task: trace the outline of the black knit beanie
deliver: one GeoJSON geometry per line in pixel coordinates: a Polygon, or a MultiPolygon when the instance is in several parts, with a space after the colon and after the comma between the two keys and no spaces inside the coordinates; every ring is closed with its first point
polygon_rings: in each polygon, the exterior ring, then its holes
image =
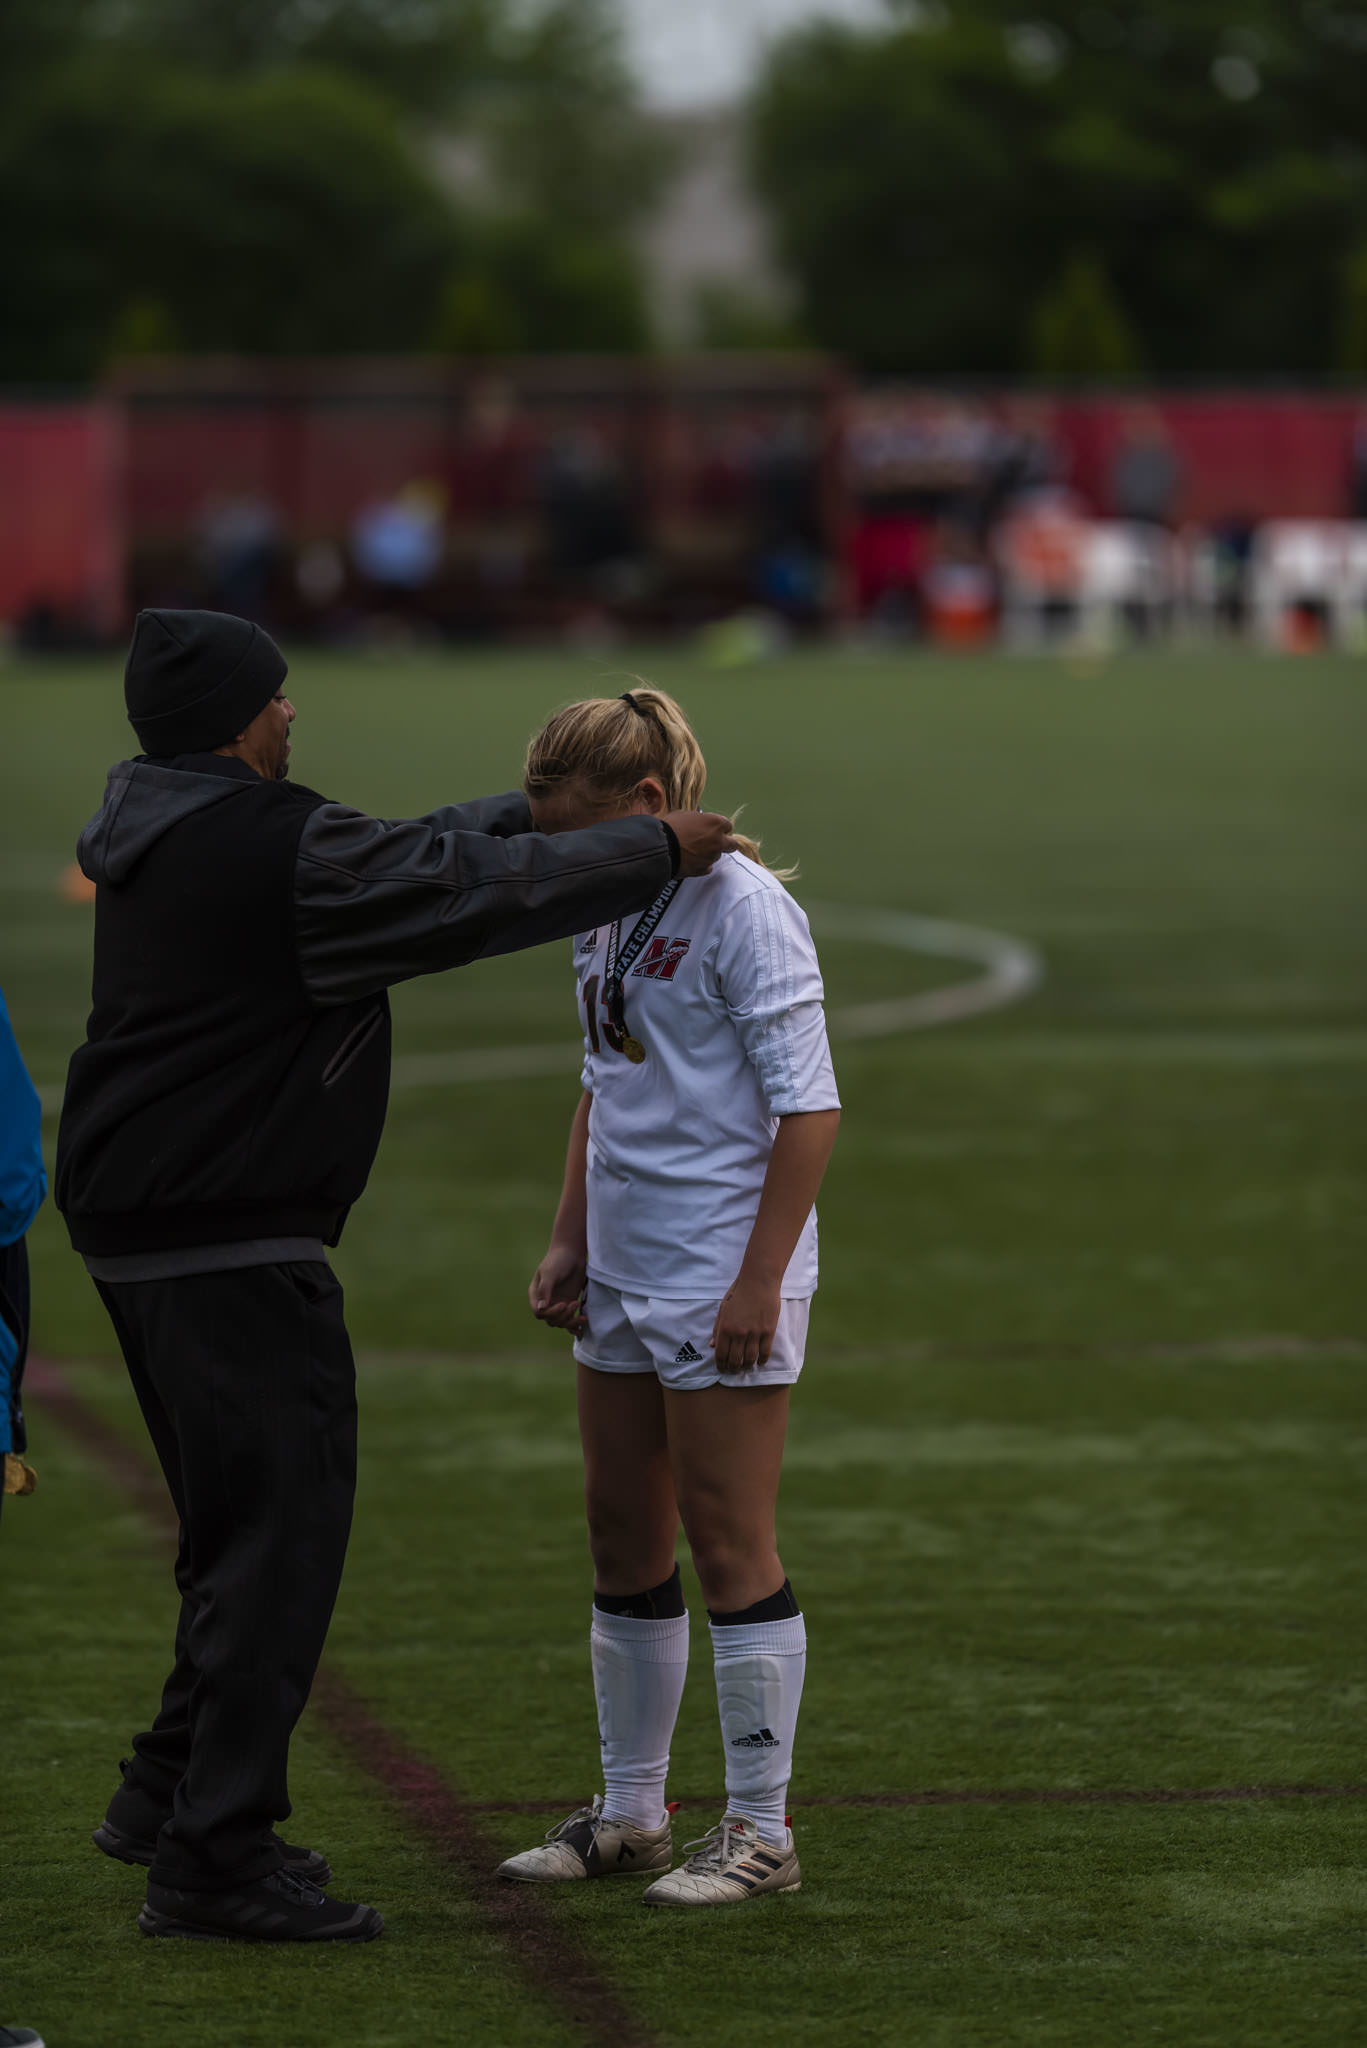
{"type": "Polygon", "coordinates": [[[125,698],[129,717],[146,754],[164,757],[211,750],[230,741],[248,725],[278,691],[287,673],[287,664],[273,640],[259,626],[233,615],[201,610],[144,610],[138,614],[125,672],[125,698]]]}

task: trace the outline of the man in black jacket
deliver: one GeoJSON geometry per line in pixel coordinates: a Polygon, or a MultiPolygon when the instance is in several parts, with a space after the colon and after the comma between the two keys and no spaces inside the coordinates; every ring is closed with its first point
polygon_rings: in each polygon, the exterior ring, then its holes
{"type": "Polygon", "coordinates": [[[311,1687],[341,1577],[355,1488],[355,1377],[338,1284],[325,1260],[367,1178],[384,1120],[389,1072],[391,983],[544,942],[645,908],[675,873],[703,874],[731,843],[728,820],[711,814],[630,817],[555,838],[536,835],[517,791],[401,821],[376,820],[286,781],[292,719],[282,655],[260,628],[222,613],[151,611],[139,614],[125,675],[128,713],[146,752],[111,769],[103,805],[80,838],[79,861],[96,886],[93,1004],[85,1042],[71,1062],[58,1142],[57,1201],[110,1315],[181,1522],[177,1651],[155,1723],[140,1736],[94,1842],[108,1854],[149,1867],[144,1933],[268,1940],[369,1940],[383,1925],[373,1908],[328,1899],[325,1858],[282,1841],[289,1738],[311,1687]]]}

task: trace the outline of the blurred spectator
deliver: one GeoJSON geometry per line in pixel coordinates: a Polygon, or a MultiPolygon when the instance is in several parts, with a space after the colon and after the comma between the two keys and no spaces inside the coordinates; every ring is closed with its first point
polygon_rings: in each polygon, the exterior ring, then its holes
{"type": "Polygon", "coordinates": [[[794,406],[755,436],[749,454],[750,484],[761,541],[816,543],[819,533],[819,446],[813,421],[800,409],[794,406]]]}
{"type": "Polygon", "coordinates": [[[1356,521],[1367,522],[1367,407],[1357,414],[1351,433],[1349,464],[1349,517],[1356,521]]]}
{"type": "Polygon", "coordinates": [[[990,471],[986,480],[982,524],[989,527],[1029,496],[1063,484],[1067,464],[1055,434],[1053,410],[1046,402],[1030,398],[1009,402],[998,425],[990,471]]]}
{"type": "Polygon", "coordinates": [[[260,622],[264,619],[281,550],[280,520],[274,506],[261,494],[248,491],[232,495],[213,494],[203,504],[197,524],[197,546],[207,583],[209,607],[260,622]]]}
{"type": "Polygon", "coordinates": [[[1250,569],[1257,523],[1247,517],[1232,515],[1218,522],[1210,529],[1208,536],[1213,587],[1212,591],[1214,623],[1223,631],[1241,634],[1248,620],[1250,605],[1250,569]]]}
{"type": "Polygon", "coordinates": [[[308,610],[315,615],[329,613],[342,597],[346,581],[346,567],[340,548],[331,539],[321,538],[307,543],[299,550],[295,565],[295,578],[299,594],[308,610]]]}
{"type": "Polygon", "coordinates": [[[847,469],[852,490],[862,507],[929,518],[971,516],[972,507],[981,501],[1000,448],[1000,431],[981,405],[905,392],[875,392],[853,401],[847,440],[847,469]]]}
{"type": "Polygon", "coordinates": [[[897,634],[911,634],[919,629],[921,614],[921,577],[928,550],[930,528],[925,520],[901,512],[860,518],[852,533],[850,564],[856,613],[880,630],[897,634]]]}
{"type": "Polygon", "coordinates": [[[757,542],[755,573],[756,593],[762,603],[796,625],[815,622],[820,616],[826,586],[822,553],[820,451],[815,425],[804,411],[794,406],[756,435],[750,452],[749,474],[757,542]]]}
{"type": "Polygon", "coordinates": [[[610,595],[628,588],[640,544],[634,510],[620,461],[602,433],[587,422],[561,424],[551,436],[543,460],[539,486],[554,571],[575,588],[610,595]]]}
{"type": "Polygon", "coordinates": [[[469,511],[480,523],[517,514],[526,504],[532,443],[530,429],[513,387],[502,379],[484,378],[472,389],[454,463],[452,482],[457,511],[469,511]]]}
{"type": "Polygon", "coordinates": [[[1002,578],[1002,623],[1004,640],[1008,645],[1029,646],[1055,637],[1075,624],[1082,591],[1089,523],[1070,494],[1057,489],[1037,492],[1023,501],[998,529],[994,539],[1002,578]]]}
{"type": "Polygon", "coordinates": [[[947,520],[936,530],[933,546],[920,582],[926,633],[937,645],[956,648],[982,647],[995,631],[996,582],[979,533],[972,522],[947,520]]]}
{"type": "Polygon", "coordinates": [[[1110,467],[1109,490],[1112,515],[1115,519],[1171,526],[1182,477],[1181,465],[1160,414],[1152,407],[1135,408],[1125,417],[1110,467]]]}
{"type": "Polygon", "coordinates": [[[371,595],[385,603],[424,589],[436,579],[443,561],[445,493],[438,484],[416,480],[405,485],[392,499],[374,502],[362,508],[353,521],[350,538],[352,558],[371,595]]]}
{"type": "Polygon", "coordinates": [[[992,574],[983,560],[969,577],[974,552],[981,558],[988,527],[1021,492],[1044,481],[1055,467],[1051,448],[1032,415],[1013,425],[1000,423],[978,403],[905,391],[882,391],[853,401],[847,438],[847,477],[857,510],[851,558],[857,610],[885,628],[916,630],[924,621],[923,571],[933,562],[943,563],[942,591],[992,574]]]}

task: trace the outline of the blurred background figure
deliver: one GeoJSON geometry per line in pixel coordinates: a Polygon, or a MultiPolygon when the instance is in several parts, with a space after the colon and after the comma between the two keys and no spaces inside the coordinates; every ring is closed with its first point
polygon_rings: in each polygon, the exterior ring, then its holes
{"type": "Polygon", "coordinates": [[[640,590],[641,533],[633,493],[621,456],[593,421],[562,419],[548,439],[540,464],[539,491],[550,573],[561,595],[563,624],[572,637],[592,639],[611,630],[615,611],[630,605],[640,590]]]}
{"type": "Polygon", "coordinates": [[[1350,434],[1348,512],[1350,519],[1359,522],[1367,522],[1367,406],[1355,418],[1350,434]]]}
{"type": "Polygon", "coordinates": [[[38,1095],[27,1073],[0,992],[0,1451],[3,1455],[3,1494],[32,1492],[35,1478],[22,1456],[28,1445],[20,1392],[28,1345],[30,1298],[26,1234],[47,1192],[40,1140],[41,1110],[38,1095]]]}
{"type": "Polygon", "coordinates": [[[435,583],[443,565],[446,494],[439,484],[415,478],[389,498],[364,505],[351,523],[350,554],[359,580],[358,600],[363,610],[379,621],[412,623],[424,613],[423,598],[435,583]]]}
{"type": "Polygon", "coordinates": [[[1110,513],[1118,520],[1172,526],[1182,479],[1182,468],[1160,413],[1151,406],[1131,410],[1121,421],[1121,436],[1109,466],[1110,513]]]}
{"type": "Polygon", "coordinates": [[[1046,644],[1065,636],[1076,623],[1086,565],[1088,524],[1076,499],[1061,490],[1038,492],[1023,500],[997,531],[995,543],[1002,582],[1002,627],[1004,644],[1017,650],[1046,644]]]}
{"type": "Polygon", "coordinates": [[[984,524],[992,525],[1022,500],[1066,482],[1066,459],[1056,437],[1052,407],[1043,399],[1008,399],[1002,407],[993,440],[991,464],[985,482],[983,512],[984,524]]]}
{"type": "Polygon", "coordinates": [[[922,581],[925,625],[929,639],[938,647],[956,649],[981,648],[992,640],[996,624],[997,589],[996,578],[981,535],[974,523],[946,519],[936,529],[922,581]]]}
{"type": "Polygon", "coordinates": [[[250,490],[224,495],[213,493],[206,499],[198,523],[198,547],[206,588],[206,607],[264,623],[268,617],[274,581],[283,559],[281,524],[277,509],[264,494],[250,490]]]}

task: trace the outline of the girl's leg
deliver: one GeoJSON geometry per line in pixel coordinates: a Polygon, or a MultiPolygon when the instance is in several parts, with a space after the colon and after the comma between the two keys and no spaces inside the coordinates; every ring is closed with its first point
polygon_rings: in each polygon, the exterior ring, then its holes
{"type": "Polygon", "coordinates": [[[663,1394],[654,1372],[608,1373],[580,1362],[577,1367],[579,1426],[585,1466],[585,1493],[590,1552],[593,1560],[595,1594],[629,1596],[658,1584],[673,1572],[678,1515],[670,1466],[663,1394]]]}
{"type": "Polygon", "coordinates": [[[605,1785],[603,1815],[653,1832],[665,1824],[664,1796],[671,1740],[686,1674],[689,1626],[673,1555],[679,1517],[670,1470],[662,1393],[654,1373],[609,1374],[579,1363],[579,1424],[585,1460],[587,1514],[595,1583],[591,1649],[605,1785]]]}
{"type": "Polygon", "coordinates": [[[797,1717],[805,1671],[805,1628],[775,1546],[775,1514],[789,1395],[788,1386],[733,1387],[723,1384],[690,1392],[666,1390],[664,1397],[674,1489],[709,1613],[724,1752],[728,1812],[752,1818],[763,1841],[786,1844],[785,1807],[797,1717]]]}

